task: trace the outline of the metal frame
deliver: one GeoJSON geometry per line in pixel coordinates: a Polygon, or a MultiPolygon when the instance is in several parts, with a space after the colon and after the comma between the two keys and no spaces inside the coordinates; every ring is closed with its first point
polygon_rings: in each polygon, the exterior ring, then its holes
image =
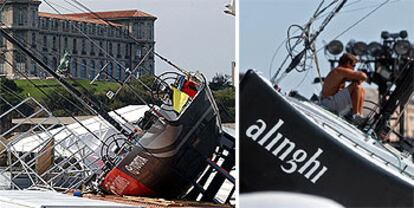
{"type": "Polygon", "coordinates": [[[35,124],[23,133],[14,137],[12,141],[6,143],[0,140],[0,146],[4,147],[0,154],[7,154],[7,166],[0,170],[0,174],[11,184],[11,189],[19,189],[40,187],[52,190],[66,191],[73,188],[79,188],[88,179],[94,175],[100,174],[104,165],[98,150],[101,145],[106,145],[109,131],[114,130],[116,135],[120,133],[103,121],[106,125],[99,125],[99,129],[89,129],[84,125],[80,124],[79,129],[83,129],[95,135],[88,137],[88,140],[82,139],[82,136],[64,124],[43,106],[33,98],[30,97],[23,100],[18,104],[13,106],[8,103],[11,108],[0,115],[0,119],[8,117],[16,113],[25,118],[4,132],[0,134],[0,138],[6,139],[15,130],[23,127],[24,123],[40,115],[48,115],[39,123],[35,124]],[[53,158],[52,162],[46,171],[39,173],[36,169],[37,160],[49,151],[52,151],[53,158]],[[18,149],[18,145],[30,137],[35,140],[39,144],[32,145],[25,151],[18,149]],[[29,106],[36,111],[26,116],[19,108],[23,106],[29,106]],[[16,182],[18,178],[25,178],[30,184],[29,188],[23,184],[16,182]],[[50,119],[56,120],[58,123],[48,126],[43,123],[50,119]],[[96,145],[96,149],[90,146],[92,143],[96,145]],[[38,152],[43,148],[43,152],[38,152]],[[53,143],[48,143],[53,140],[53,143]]]}

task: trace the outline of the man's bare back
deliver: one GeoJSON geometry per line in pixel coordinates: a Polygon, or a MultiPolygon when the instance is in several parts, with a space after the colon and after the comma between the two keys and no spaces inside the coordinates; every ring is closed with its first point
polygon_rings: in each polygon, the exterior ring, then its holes
{"type": "Polygon", "coordinates": [[[348,81],[353,81],[358,83],[359,84],[366,80],[367,78],[366,74],[362,72],[359,72],[355,71],[351,68],[344,66],[340,66],[331,71],[325,79],[323,86],[322,93],[322,98],[326,98],[334,95],[345,87],[345,82],[348,81]]]}

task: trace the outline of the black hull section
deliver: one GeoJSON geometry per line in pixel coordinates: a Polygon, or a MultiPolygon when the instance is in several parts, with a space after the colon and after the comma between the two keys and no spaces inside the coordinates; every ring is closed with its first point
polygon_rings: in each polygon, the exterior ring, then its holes
{"type": "Polygon", "coordinates": [[[268,84],[253,71],[249,71],[242,80],[240,90],[240,151],[240,192],[245,193],[263,191],[283,191],[304,193],[329,198],[347,207],[414,207],[414,188],[409,179],[393,171],[378,165],[332,137],[319,126],[312,122],[297,110],[268,84]]]}

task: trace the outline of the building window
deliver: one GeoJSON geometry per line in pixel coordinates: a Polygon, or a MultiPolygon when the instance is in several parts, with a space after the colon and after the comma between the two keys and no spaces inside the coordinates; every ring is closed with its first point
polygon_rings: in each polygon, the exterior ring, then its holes
{"type": "Polygon", "coordinates": [[[46,55],[45,55],[43,59],[43,63],[48,66],[49,62],[48,64],[48,59],[46,55]]]}
{"type": "Polygon", "coordinates": [[[94,35],[96,34],[97,26],[96,25],[92,25],[91,28],[91,34],[94,35]]]}
{"type": "Polygon", "coordinates": [[[101,41],[99,41],[99,48],[100,46],[99,51],[99,56],[102,56],[103,54],[103,50],[105,50],[103,44],[103,42],[101,41]]]}
{"type": "Polygon", "coordinates": [[[99,35],[103,35],[103,26],[97,26],[98,34],[99,35]]]}
{"type": "Polygon", "coordinates": [[[153,40],[154,39],[154,35],[153,26],[151,25],[150,24],[148,28],[149,34],[148,40],[149,38],[149,40],[153,40]]]}
{"type": "Polygon", "coordinates": [[[57,48],[57,43],[56,36],[53,36],[52,41],[52,46],[53,50],[55,50],[56,52],[57,48]]]}
{"type": "Polygon", "coordinates": [[[121,58],[121,45],[119,42],[117,45],[117,58],[121,58]]]}
{"type": "Polygon", "coordinates": [[[58,20],[54,20],[53,23],[53,28],[56,32],[59,28],[59,21],[58,20]]]}
{"type": "Polygon", "coordinates": [[[75,37],[73,40],[73,54],[77,54],[77,40],[75,37]]]}
{"type": "Polygon", "coordinates": [[[113,50],[112,44],[110,41],[109,43],[109,53],[112,57],[113,53],[112,52],[113,50]]]}
{"type": "Polygon", "coordinates": [[[96,75],[96,68],[95,61],[93,60],[91,60],[91,66],[90,79],[94,79],[96,75]]]}
{"type": "Polygon", "coordinates": [[[25,37],[26,37],[26,33],[24,32],[16,32],[17,38],[19,40],[23,42],[26,42],[27,41],[25,37]]]}
{"type": "Polygon", "coordinates": [[[23,55],[21,55],[19,54],[17,59],[16,62],[16,69],[20,71],[21,72],[26,72],[26,62],[25,62],[26,60],[23,55]]]}
{"type": "Polygon", "coordinates": [[[63,29],[65,32],[69,31],[69,22],[68,21],[64,21],[63,24],[63,29]]]}
{"type": "Polygon", "coordinates": [[[135,23],[134,22],[132,31],[134,34],[138,34],[139,28],[139,27],[138,23],[135,23]]]}
{"type": "Polygon", "coordinates": [[[0,36],[0,48],[5,48],[6,46],[4,37],[1,35],[0,36]]]}
{"type": "Polygon", "coordinates": [[[125,59],[129,59],[130,55],[130,48],[129,44],[126,44],[125,47],[125,59]]]}
{"type": "Polygon", "coordinates": [[[16,66],[17,70],[19,70],[21,72],[26,72],[26,59],[24,55],[20,52],[17,52],[15,59],[16,59],[16,66]]]}
{"type": "MultiPolygon", "coordinates": [[[[104,66],[104,62],[102,60],[99,62],[98,69],[100,72],[102,70],[104,66]]],[[[101,78],[101,75],[100,76],[101,78]]]]}
{"type": "Polygon", "coordinates": [[[37,63],[35,63],[32,59],[31,63],[32,69],[30,72],[33,76],[37,76],[38,75],[37,68],[37,63]]]}
{"type": "Polygon", "coordinates": [[[58,66],[57,59],[58,58],[54,57],[52,59],[52,69],[55,70],[56,70],[58,66]]]}
{"type": "Polygon", "coordinates": [[[121,37],[122,33],[122,28],[121,27],[117,27],[116,31],[116,35],[117,37],[121,37]]]}
{"type": "Polygon", "coordinates": [[[64,39],[64,50],[67,50],[68,48],[68,39],[66,36],[64,39]]]}
{"type": "Polygon", "coordinates": [[[49,29],[49,25],[50,19],[45,19],[45,29],[48,30],[49,29]]]}
{"type": "Polygon", "coordinates": [[[87,78],[87,64],[85,60],[82,60],[81,66],[80,69],[80,78],[83,79],[87,78]]]}
{"type": "Polygon", "coordinates": [[[18,12],[17,21],[19,26],[20,25],[24,25],[24,20],[25,22],[24,17],[24,13],[23,9],[19,9],[18,12]]]}
{"type": "Polygon", "coordinates": [[[71,73],[73,77],[76,77],[74,78],[78,77],[77,74],[78,70],[78,66],[77,59],[75,58],[73,58],[72,63],[72,73],[71,73]]]}
{"type": "Polygon", "coordinates": [[[37,42],[36,39],[36,33],[34,32],[32,32],[32,39],[31,37],[32,41],[32,47],[35,48],[37,47],[36,42],[37,42]]]}
{"type": "Polygon", "coordinates": [[[90,45],[91,45],[90,49],[91,47],[90,55],[93,56],[95,55],[95,50],[94,46],[95,48],[94,42],[91,41],[90,45]]]}
{"type": "Polygon", "coordinates": [[[43,37],[43,50],[46,51],[47,51],[47,37],[45,34],[43,37]]]}
{"type": "Polygon", "coordinates": [[[82,39],[82,54],[85,55],[86,53],[86,40],[84,39],[82,39]]]}
{"type": "Polygon", "coordinates": [[[116,78],[119,80],[121,80],[122,76],[122,68],[120,64],[118,64],[117,67],[117,73],[116,78]]]}
{"type": "Polygon", "coordinates": [[[76,28],[75,29],[75,24],[73,21],[71,24],[71,32],[75,32],[76,28]]]}
{"type": "Polygon", "coordinates": [[[107,66],[108,68],[108,79],[112,80],[113,72],[113,64],[111,63],[107,66]]]}
{"type": "Polygon", "coordinates": [[[129,28],[127,27],[125,27],[121,30],[123,30],[122,33],[122,37],[125,37],[123,38],[128,37],[129,37],[129,28]]]}
{"type": "Polygon", "coordinates": [[[2,54],[0,56],[0,74],[5,74],[5,68],[4,70],[5,64],[5,56],[6,55],[2,54]]]}
{"type": "Polygon", "coordinates": [[[142,48],[138,46],[136,51],[136,55],[135,53],[137,59],[140,59],[142,55],[142,48]]]}
{"type": "Polygon", "coordinates": [[[143,33],[144,25],[143,23],[139,23],[137,29],[136,34],[138,39],[143,39],[143,33]]]}
{"type": "Polygon", "coordinates": [[[78,23],[74,21],[73,23],[72,21],[72,24],[71,29],[73,33],[78,33],[79,25],[78,23]]]}

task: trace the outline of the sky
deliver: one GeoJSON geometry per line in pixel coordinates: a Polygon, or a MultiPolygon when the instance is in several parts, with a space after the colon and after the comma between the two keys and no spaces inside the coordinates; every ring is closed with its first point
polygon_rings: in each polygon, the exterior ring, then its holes
{"type": "MultiPolygon", "coordinates": [[[[318,0],[240,0],[240,71],[242,72],[248,69],[255,69],[265,77],[270,78],[269,70],[273,55],[279,44],[285,40],[288,27],[293,24],[303,25],[307,22],[320,2],[322,2],[318,0]]],[[[390,0],[389,2],[350,30],[337,39],[345,44],[352,39],[366,42],[377,41],[381,41],[380,37],[381,31],[387,30],[391,33],[397,33],[403,30],[407,30],[408,34],[408,38],[413,44],[414,40],[414,0],[390,0]]],[[[319,49],[361,18],[371,11],[385,0],[349,0],[339,14],[335,16],[318,38],[315,47],[319,49]]],[[[320,85],[310,84],[317,75],[314,67],[305,77],[306,73],[299,73],[295,71],[290,74],[280,83],[282,90],[287,91],[294,88],[309,98],[313,93],[319,94],[321,87],[320,85]],[[305,79],[301,85],[303,77],[305,79]]],[[[323,50],[317,55],[321,66],[322,76],[326,76],[330,69],[329,64],[323,50]]],[[[283,59],[287,54],[286,50],[283,46],[274,58],[272,73],[274,73],[279,66],[283,59]]],[[[327,0],[325,2],[331,2],[331,0],[327,0]]],[[[315,24],[320,24],[320,21],[315,24]]]]}
{"type": "MultiPolygon", "coordinates": [[[[178,65],[190,71],[198,71],[203,72],[209,80],[217,73],[231,74],[231,62],[235,60],[235,19],[234,17],[224,13],[225,5],[229,3],[229,0],[78,0],[82,3],[94,11],[123,10],[137,9],[146,12],[157,17],[155,24],[155,31],[156,51],[169,59],[178,65]]],[[[173,69],[157,58],[156,57],[155,73],[159,73],[173,69]]],[[[70,6],[63,0],[48,0],[76,12],[80,11],[70,6]]],[[[40,7],[40,11],[55,12],[43,2],[40,7]]],[[[60,8],[60,12],[69,13],[66,9],[60,8]]]]}

